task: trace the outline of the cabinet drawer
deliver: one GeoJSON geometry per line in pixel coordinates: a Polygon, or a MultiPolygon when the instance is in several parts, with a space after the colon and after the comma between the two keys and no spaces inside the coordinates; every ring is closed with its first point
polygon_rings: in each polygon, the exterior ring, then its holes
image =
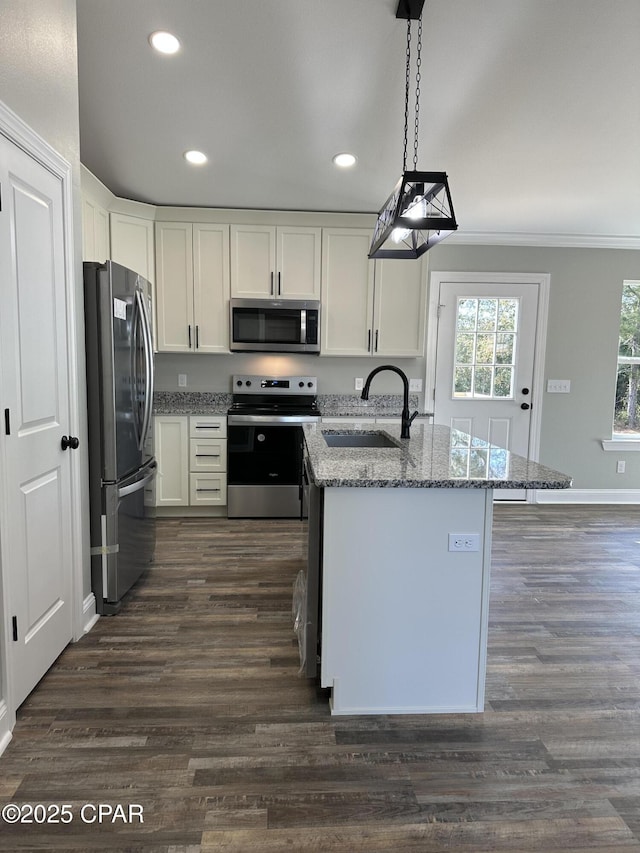
{"type": "Polygon", "coordinates": [[[227,478],[226,474],[206,473],[190,473],[190,506],[198,506],[226,505],[227,501],[227,478]]]}
{"type": "Polygon", "coordinates": [[[222,438],[226,438],[227,434],[227,418],[225,414],[224,416],[189,416],[189,422],[190,438],[212,438],[217,437],[222,438]]]}
{"type": "Polygon", "coordinates": [[[227,440],[215,438],[190,438],[190,460],[189,469],[191,473],[208,472],[222,472],[226,471],[227,440]]]}

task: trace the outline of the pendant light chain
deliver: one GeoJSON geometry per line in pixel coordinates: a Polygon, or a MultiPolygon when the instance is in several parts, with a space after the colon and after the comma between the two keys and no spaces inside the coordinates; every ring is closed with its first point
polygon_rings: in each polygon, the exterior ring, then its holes
{"type": "Polygon", "coordinates": [[[421,80],[421,60],[422,38],[422,18],[420,16],[418,26],[417,52],[416,69],[416,89],[415,112],[414,147],[414,155],[413,159],[414,167],[414,171],[417,171],[418,147],[419,119],[420,82],[421,80]]]}
{"type": "Polygon", "coordinates": [[[410,81],[411,47],[411,18],[408,17],[407,24],[406,68],[405,97],[404,143],[403,166],[403,172],[406,171],[408,141],[408,125],[409,103],[410,81]]]}

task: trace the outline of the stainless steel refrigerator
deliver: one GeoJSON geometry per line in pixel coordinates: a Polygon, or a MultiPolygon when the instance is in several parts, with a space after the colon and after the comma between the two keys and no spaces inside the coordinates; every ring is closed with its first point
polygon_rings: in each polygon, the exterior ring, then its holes
{"type": "Polygon", "coordinates": [[[118,264],[108,261],[104,264],[84,262],[85,325],[89,438],[90,511],[92,585],[98,614],[114,614],[119,611],[123,597],[153,561],[155,547],[154,487],[156,471],[152,435],[152,413],[154,368],[151,318],[151,286],[142,276],[118,264]]]}

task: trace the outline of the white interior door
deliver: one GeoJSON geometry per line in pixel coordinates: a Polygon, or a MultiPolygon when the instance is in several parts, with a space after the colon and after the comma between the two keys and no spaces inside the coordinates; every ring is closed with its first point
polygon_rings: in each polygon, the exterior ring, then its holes
{"type": "Polygon", "coordinates": [[[3,460],[3,501],[6,511],[2,526],[2,567],[6,580],[7,598],[5,612],[10,619],[8,652],[12,707],[21,703],[72,638],[71,471],[69,456],[74,450],[62,451],[61,440],[69,426],[69,381],[67,369],[67,331],[62,180],[0,134],[0,180],[2,184],[2,209],[0,213],[0,391],[4,413],[3,460]]]}
{"type": "MultiPolygon", "coordinates": [[[[535,382],[540,292],[540,281],[507,280],[493,281],[489,278],[433,273],[432,282],[437,300],[437,336],[435,364],[434,422],[449,425],[455,431],[452,448],[452,466],[460,468],[460,474],[508,476],[508,455],[489,451],[476,445],[474,438],[528,457],[534,457],[532,424],[537,405],[535,382]]],[[[524,490],[495,490],[496,499],[525,500],[524,490]]]]}

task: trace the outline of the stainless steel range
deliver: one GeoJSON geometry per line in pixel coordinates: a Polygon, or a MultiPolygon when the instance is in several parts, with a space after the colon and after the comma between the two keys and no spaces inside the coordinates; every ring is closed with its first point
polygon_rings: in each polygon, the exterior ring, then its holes
{"type": "Polygon", "coordinates": [[[307,376],[285,376],[235,375],[233,379],[233,403],[228,412],[228,516],[232,518],[249,517],[303,517],[302,461],[303,455],[303,441],[301,424],[319,421],[320,415],[317,405],[317,378],[307,376]]]}

